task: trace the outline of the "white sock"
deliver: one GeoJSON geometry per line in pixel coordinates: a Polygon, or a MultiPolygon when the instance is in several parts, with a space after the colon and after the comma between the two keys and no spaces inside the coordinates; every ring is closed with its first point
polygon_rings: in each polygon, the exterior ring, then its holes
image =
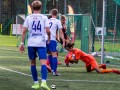
{"type": "Polygon", "coordinates": [[[42,82],[46,82],[46,80],[42,79],[42,82]]]}
{"type": "Polygon", "coordinates": [[[40,83],[38,81],[34,81],[35,85],[36,84],[40,83]]]}

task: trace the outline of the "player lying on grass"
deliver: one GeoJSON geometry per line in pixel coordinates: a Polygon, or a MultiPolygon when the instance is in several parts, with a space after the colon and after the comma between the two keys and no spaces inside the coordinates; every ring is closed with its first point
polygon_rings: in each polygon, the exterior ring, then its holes
{"type": "Polygon", "coordinates": [[[86,66],[87,72],[92,72],[90,71],[96,70],[98,74],[99,73],[108,73],[112,72],[115,73],[120,74],[120,71],[113,69],[106,69],[106,64],[104,64],[98,65],[97,61],[95,59],[91,54],[87,54],[81,50],[73,47],[75,45],[73,43],[68,43],[65,47],[67,51],[68,49],[68,54],[66,56],[65,60],[66,66],[69,66],[69,63],[76,63],[77,64],[79,60],[83,61],[84,62],[86,66]],[[100,69],[101,68],[103,69],[100,69]]]}

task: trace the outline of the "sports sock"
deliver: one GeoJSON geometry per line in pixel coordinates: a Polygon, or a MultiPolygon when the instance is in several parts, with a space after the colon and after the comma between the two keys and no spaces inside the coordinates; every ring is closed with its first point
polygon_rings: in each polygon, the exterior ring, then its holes
{"type": "Polygon", "coordinates": [[[41,72],[42,80],[46,80],[47,78],[47,69],[46,65],[42,65],[41,68],[41,72]]]}
{"type": "Polygon", "coordinates": [[[53,64],[52,55],[48,55],[48,59],[50,64],[51,70],[53,70],[53,64]]]}
{"type": "Polygon", "coordinates": [[[46,65],[50,65],[49,60],[47,60],[46,63],[46,65]]]}
{"type": "Polygon", "coordinates": [[[32,65],[31,68],[32,77],[35,83],[36,80],[37,81],[38,81],[37,70],[35,65],[32,65]]]}
{"type": "Polygon", "coordinates": [[[109,73],[114,71],[111,69],[103,69],[102,68],[101,73],[109,73]]]}
{"type": "Polygon", "coordinates": [[[102,68],[102,65],[99,65],[99,68],[102,68]]]}
{"type": "Polygon", "coordinates": [[[115,69],[111,69],[113,70],[113,73],[120,74],[120,71],[115,69]]]}
{"type": "MultiPolygon", "coordinates": [[[[103,68],[103,64],[98,66],[100,67],[98,68],[103,68]]],[[[95,70],[95,68],[91,67],[91,71],[95,70]]]]}
{"type": "Polygon", "coordinates": [[[52,58],[53,62],[53,69],[55,73],[57,71],[57,67],[58,63],[57,57],[54,57],[52,58]]]}

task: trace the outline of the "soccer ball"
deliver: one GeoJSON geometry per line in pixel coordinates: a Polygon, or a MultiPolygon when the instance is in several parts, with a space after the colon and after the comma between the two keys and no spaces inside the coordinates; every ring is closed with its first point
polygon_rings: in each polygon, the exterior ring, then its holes
{"type": "Polygon", "coordinates": [[[70,53],[70,54],[67,55],[68,60],[71,61],[75,59],[75,54],[70,53]]]}
{"type": "Polygon", "coordinates": [[[56,89],[56,85],[52,84],[51,87],[52,89],[56,89]]]}

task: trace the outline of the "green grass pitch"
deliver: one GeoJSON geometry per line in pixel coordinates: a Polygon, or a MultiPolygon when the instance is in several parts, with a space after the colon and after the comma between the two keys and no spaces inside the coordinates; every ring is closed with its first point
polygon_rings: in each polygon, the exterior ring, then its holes
{"type": "MultiPolygon", "coordinates": [[[[120,75],[115,74],[113,73],[101,74],[97,74],[95,71],[91,73],[87,73],[84,64],[80,60],[78,64],[71,64],[71,67],[66,67],[64,64],[64,57],[66,53],[59,53],[59,61],[63,63],[62,64],[58,66],[58,71],[61,75],[60,77],[56,77],[51,75],[51,73],[48,73],[48,80],[47,82],[49,87],[53,84],[57,85],[55,90],[120,90],[120,75]]],[[[27,50],[26,48],[26,52],[22,54],[18,51],[18,47],[16,47],[17,39],[14,35],[14,37],[6,36],[0,36],[1,40],[0,38],[0,90],[34,90],[30,88],[33,83],[31,76],[30,69],[30,64],[27,55],[27,50]]],[[[39,60],[37,60],[37,70],[40,72],[40,65],[39,60]]],[[[107,66],[107,68],[112,69],[110,68],[115,68],[119,70],[120,70],[120,67],[107,66]]],[[[40,78],[40,74],[41,73],[38,73],[39,79],[39,81],[41,81],[40,78]]],[[[101,59],[97,58],[97,61],[100,62],[100,60],[101,59]]]]}

